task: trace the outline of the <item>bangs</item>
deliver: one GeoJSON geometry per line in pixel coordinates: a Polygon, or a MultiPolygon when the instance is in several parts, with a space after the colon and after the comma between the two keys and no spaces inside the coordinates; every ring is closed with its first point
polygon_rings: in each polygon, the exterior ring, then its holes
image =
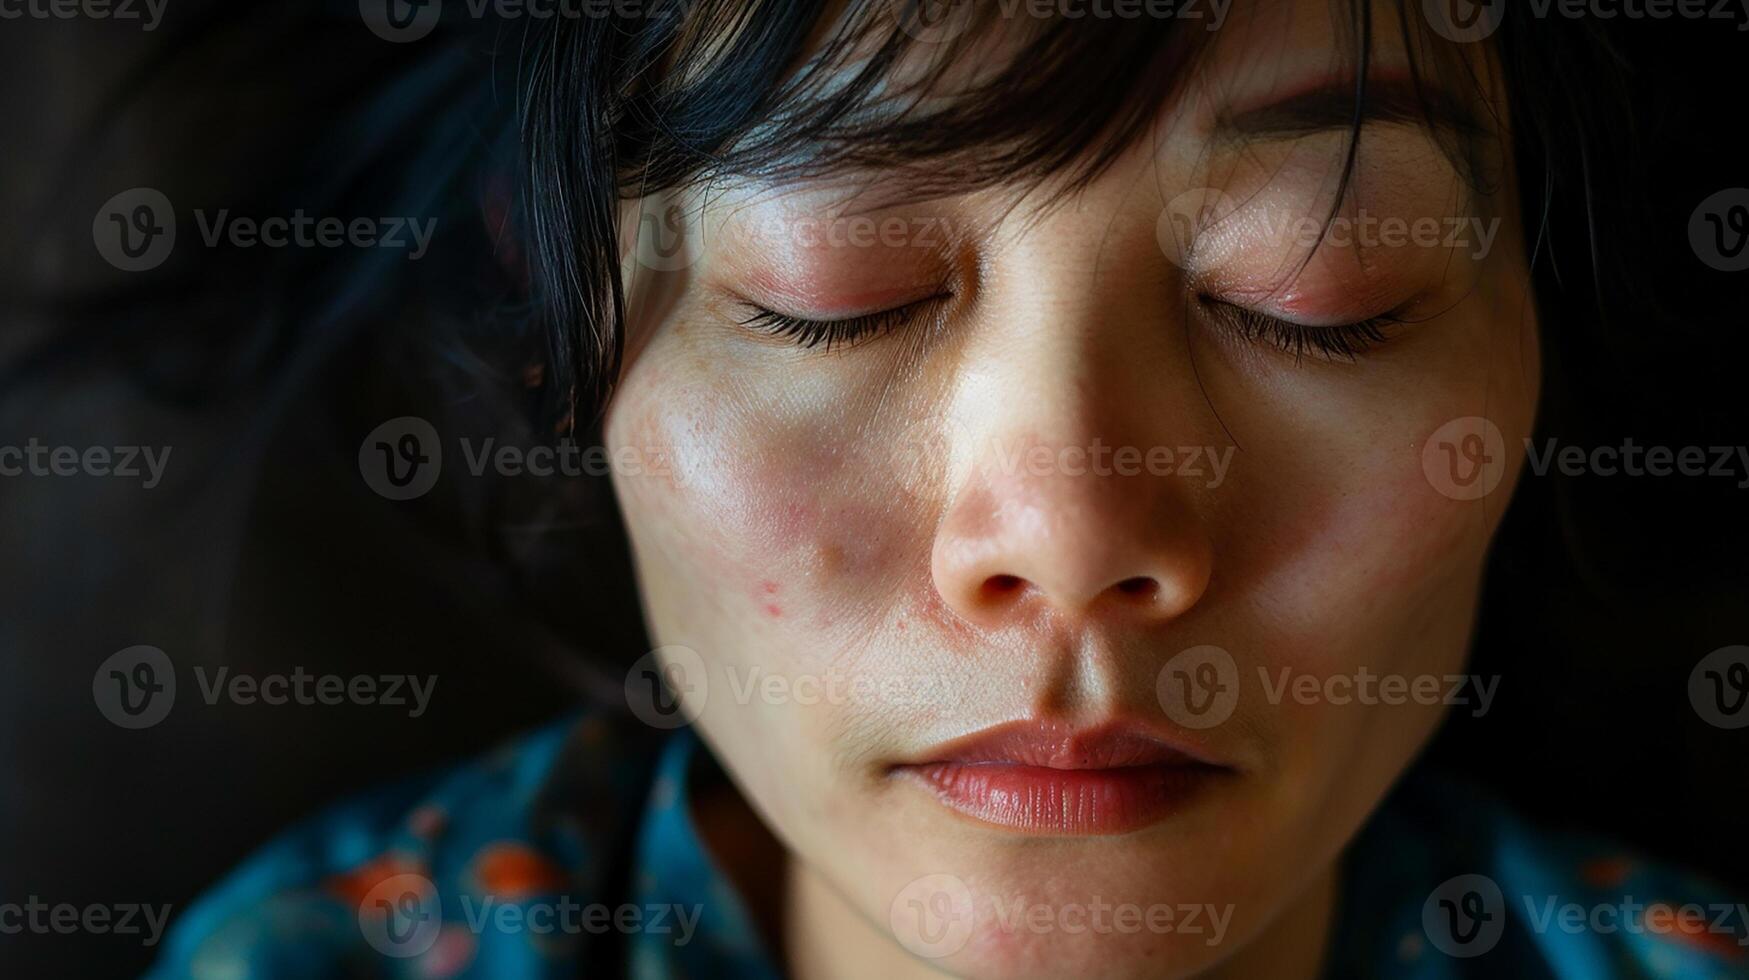
{"type": "Polygon", "coordinates": [[[650,121],[668,120],[634,135],[627,161],[628,186],[663,189],[708,173],[775,181],[819,178],[847,171],[893,172],[911,193],[929,196],[1066,172],[1071,184],[1089,180],[1144,130],[1190,72],[1208,33],[1188,23],[1154,19],[1137,22],[1038,20],[1005,18],[996,3],[968,6],[938,25],[923,25],[914,4],[866,4],[810,30],[802,48],[745,50],[773,39],[757,22],[774,4],[743,5],[713,30],[733,39],[725,50],[685,49],[650,105],[650,121]],[[753,98],[734,116],[677,127],[704,106],[721,106],[737,92],[753,98]]]}
{"type": "MultiPolygon", "coordinates": [[[[848,4],[789,0],[657,0],[636,21],[555,23],[533,61],[523,121],[528,167],[525,201],[537,289],[554,317],[552,360],[586,409],[603,407],[622,360],[624,288],[619,279],[618,202],[683,188],[702,179],[742,178],[775,183],[872,173],[913,201],[1053,178],[1060,196],[1088,184],[1149,131],[1183,92],[1217,41],[1206,7],[1186,3],[1174,17],[1040,17],[1026,0],[952,4],[942,16],[925,18],[931,3],[908,0],[848,4]]],[[[1485,46],[1445,43],[1397,0],[1389,27],[1400,32],[1412,97],[1391,114],[1423,123],[1464,178],[1476,185],[1481,168],[1472,141],[1478,127],[1450,124],[1454,118],[1478,118],[1486,87],[1475,60],[1485,46]]],[[[1338,202],[1346,191],[1368,105],[1368,79],[1378,14],[1365,0],[1330,0],[1337,73],[1352,82],[1353,101],[1338,202]]]]}

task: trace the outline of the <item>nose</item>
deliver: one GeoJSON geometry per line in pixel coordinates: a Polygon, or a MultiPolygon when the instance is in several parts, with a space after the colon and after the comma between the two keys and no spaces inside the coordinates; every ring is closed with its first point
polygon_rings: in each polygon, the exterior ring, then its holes
{"type": "Polygon", "coordinates": [[[1200,379],[1182,349],[1184,325],[1168,305],[1144,298],[1170,294],[1154,239],[1153,210],[1134,207],[1122,183],[1091,191],[1081,207],[1042,211],[1011,239],[979,287],[988,312],[968,334],[949,402],[955,427],[946,503],[932,544],[931,573],[938,596],[964,621],[992,629],[1045,616],[1154,625],[1181,617],[1201,600],[1210,583],[1214,550],[1208,489],[1173,466],[1179,446],[1207,442],[1212,428],[1200,379]]]}
{"type": "Polygon", "coordinates": [[[1165,622],[1183,615],[1204,595],[1211,575],[1212,547],[1174,478],[1135,467],[1123,472],[1096,440],[1084,446],[1038,444],[988,453],[943,517],[932,550],[932,573],[937,593],[961,619],[989,629],[1037,616],[1043,610],[1079,621],[1095,617],[1144,624],[1165,622]]]}

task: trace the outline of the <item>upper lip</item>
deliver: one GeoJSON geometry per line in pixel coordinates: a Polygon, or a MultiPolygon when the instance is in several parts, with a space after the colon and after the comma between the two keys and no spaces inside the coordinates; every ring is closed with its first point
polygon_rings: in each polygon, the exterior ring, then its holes
{"type": "Polygon", "coordinates": [[[1123,721],[1113,721],[1083,728],[1064,721],[1043,719],[1017,721],[994,726],[935,746],[904,765],[958,764],[965,765],[1011,765],[1066,770],[1089,770],[1171,765],[1221,767],[1208,753],[1177,734],[1152,726],[1123,721]]]}

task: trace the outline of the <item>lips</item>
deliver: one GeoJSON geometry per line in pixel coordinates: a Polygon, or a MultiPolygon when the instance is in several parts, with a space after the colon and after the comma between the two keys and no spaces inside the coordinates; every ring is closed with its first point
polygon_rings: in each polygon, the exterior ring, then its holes
{"type": "Polygon", "coordinates": [[[1059,722],[1027,721],[998,726],[929,750],[919,760],[894,767],[893,775],[917,780],[945,806],[982,823],[1034,835],[1111,835],[1131,832],[1156,823],[1188,806],[1210,783],[1234,771],[1209,760],[1204,754],[1162,734],[1137,725],[1115,723],[1082,730],[1059,722]]]}

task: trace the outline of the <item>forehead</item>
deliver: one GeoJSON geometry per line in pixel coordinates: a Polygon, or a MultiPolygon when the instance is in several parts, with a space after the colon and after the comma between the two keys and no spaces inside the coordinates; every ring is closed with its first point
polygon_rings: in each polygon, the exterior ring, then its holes
{"type": "MultiPolygon", "coordinates": [[[[1325,133],[1334,138],[1314,144],[1324,158],[1343,149],[1340,140],[1367,126],[1366,156],[1373,169],[1409,161],[1447,174],[1493,159],[1498,115],[1489,96],[1494,87],[1483,45],[1455,45],[1430,36],[1425,23],[1400,20],[1396,3],[1362,8],[1343,0],[1257,0],[1235,4],[1219,22],[1186,20],[1168,28],[1192,39],[1178,44],[1170,85],[1122,92],[1125,105],[1148,118],[1128,150],[1180,162],[1250,154],[1256,159],[1282,161],[1278,147],[1325,133]]],[[[1067,165],[1016,188],[1007,179],[976,180],[953,173],[958,160],[927,159],[903,143],[936,125],[934,150],[978,162],[1000,157],[1012,147],[978,140],[989,131],[967,107],[1004,116],[1020,136],[1046,136],[1053,121],[1033,118],[1021,93],[1010,94],[1005,73],[1056,75],[1064,86],[1044,93],[1052,100],[1071,105],[1092,95],[1071,86],[1090,77],[1072,66],[1074,56],[1097,62],[1103,51],[1084,35],[1111,25],[1042,21],[1017,15],[1025,5],[996,3],[982,7],[986,18],[946,41],[923,43],[906,36],[867,102],[869,116],[890,113],[891,129],[869,124],[857,136],[880,149],[891,140],[893,153],[792,172],[716,172],[707,181],[730,199],[747,200],[741,192],[780,191],[812,210],[831,200],[854,210],[872,210],[1003,186],[1018,191],[1067,179],[1067,165]],[[1049,67],[1028,62],[1041,34],[1062,30],[1069,55],[1049,67]]],[[[828,73],[840,84],[878,59],[893,25],[856,35],[857,22],[828,20],[816,25],[808,64],[796,70],[828,73]],[[847,49],[834,46],[843,36],[855,39],[847,49]]],[[[793,158],[819,158],[846,150],[815,139],[800,125],[781,150],[793,158]]],[[[828,86],[776,114],[780,120],[801,118],[840,91],[828,86]]],[[[1110,137],[1086,138],[1085,154],[1097,152],[1110,137]]],[[[846,142],[857,137],[829,130],[831,138],[846,142]]]]}
{"type": "MultiPolygon", "coordinates": [[[[861,171],[902,171],[913,192],[926,189],[932,177],[942,186],[1008,183],[1007,178],[1075,169],[1075,155],[1115,157],[1119,144],[1164,134],[1230,142],[1252,142],[1355,127],[1365,122],[1400,122],[1440,130],[1448,151],[1465,152],[1464,141],[1491,135],[1499,118],[1486,45],[1444,42],[1413,11],[1405,21],[1398,3],[1345,0],[1254,0],[1198,10],[1194,5],[1133,4],[1134,18],[1040,18],[1021,0],[955,5],[933,34],[908,31],[886,3],[839,9],[806,26],[809,39],[789,69],[774,77],[752,120],[712,162],[715,176],[817,179],[861,171]],[[1148,10],[1187,11],[1202,16],[1146,17],[1148,10]]],[[[719,37],[713,60],[725,62],[748,53],[738,43],[719,37]]],[[[1109,2],[1088,9],[1125,9],[1109,2]]]]}

